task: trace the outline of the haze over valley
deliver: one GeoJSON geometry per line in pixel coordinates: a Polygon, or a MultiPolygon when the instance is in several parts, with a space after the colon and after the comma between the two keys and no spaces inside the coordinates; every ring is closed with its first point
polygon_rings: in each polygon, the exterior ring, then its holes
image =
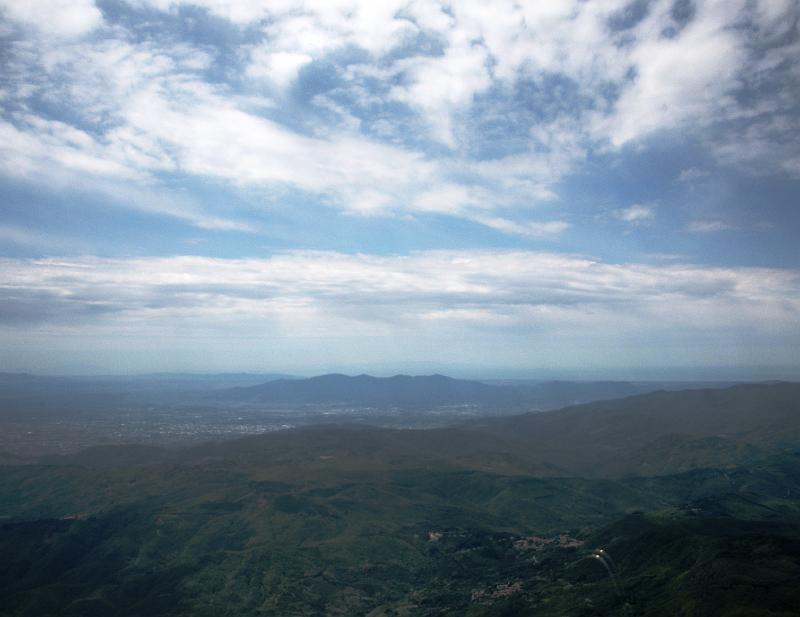
{"type": "Polygon", "coordinates": [[[448,425],[476,418],[539,410],[657,390],[722,385],[718,382],[605,382],[502,381],[500,385],[436,375],[412,377],[400,375],[386,378],[334,374],[304,379],[285,375],[231,374],[208,375],[174,374],[133,376],[69,377],[44,377],[22,374],[1,374],[0,379],[0,454],[8,458],[70,453],[92,446],[119,443],[136,443],[180,446],[207,440],[270,432],[317,424],[363,424],[401,428],[422,428],[448,425]]]}

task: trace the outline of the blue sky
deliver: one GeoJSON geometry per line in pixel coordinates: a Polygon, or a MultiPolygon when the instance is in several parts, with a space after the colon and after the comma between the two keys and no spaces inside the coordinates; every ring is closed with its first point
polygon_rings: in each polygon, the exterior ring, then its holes
{"type": "Polygon", "coordinates": [[[445,372],[474,375],[626,377],[800,377],[800,250],[800,80],[799,3],[793,0],[484,2],[478,1],[246,0],[0,0],[0,370],[77,373],[182,370],[445,372]]]}

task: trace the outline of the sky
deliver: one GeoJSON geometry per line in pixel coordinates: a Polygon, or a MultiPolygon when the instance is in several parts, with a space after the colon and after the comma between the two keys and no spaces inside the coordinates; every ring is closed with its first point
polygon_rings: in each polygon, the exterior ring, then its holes
{"type": "Polygon", "coordinates": [[[165,371],[401,372],[501,377],[800,379],[800,45],[798,0],[493,0],[0,0],[0,370],[79,374],[165,371]]]}

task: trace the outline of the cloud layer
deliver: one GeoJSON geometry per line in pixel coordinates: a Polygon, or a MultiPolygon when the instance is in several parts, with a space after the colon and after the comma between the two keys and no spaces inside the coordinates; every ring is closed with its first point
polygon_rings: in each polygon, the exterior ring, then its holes
{"type": "Polygon", "coordinates": [[[800,333],[800,278],[795,271],[759,268],[706,268],[689,265],[650,266],[609,264],[578,256],[532,252],[466,252],[434,251],[394,257],[296,251],[266,259],[214,259],[197,257],[4,261],[2,327],[12,329],[23,323],[32,337],[38,332],[94,332],[100,336],[139,336],[150,338],[166,335],[217,337],[286,338],[333,335],[347,338],[356,346],[360,336],[375,334],[424,338],[432,331],[480,341],[515,334],[522,341],[550,346],[560,340],[572,346],[620,336],[647,339],[697,337],[698,343],[724,348],[735,338],[759,336],[782,349],[800,333]]]}

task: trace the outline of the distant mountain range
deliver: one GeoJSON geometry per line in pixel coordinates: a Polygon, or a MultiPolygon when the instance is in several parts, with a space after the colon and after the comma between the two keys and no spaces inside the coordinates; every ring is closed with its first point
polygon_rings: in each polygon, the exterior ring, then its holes
{"type": "Polygon", "coordinates": [[[162,373],[139,375],[62,376],[42,376],[23,373],[0,373],[0,419],[14,415],[28,416],[41,413],[56,414],[60,411],[104,412],[117,406],[153,406],[192,403],[248,403],[284,405],[326,404],[383,407],[423,407],[457,405],[473,405],[493,410],[520,411],[553,409],[593,401],[617,398],[659,390],[673,390],[730,385],[710,382],[540,381],[531,380],[487,381],[456,379],[442,375],[377,377],[366,375],[353,376],[333,374],[304,378],[281,374],[222,373],[218,374],[162,373]]]}
{"type": "Polygon", "coordinates": [[[662,389],[669,390],[705,387],[718,384],[675,382],[623,382],[607,381],[585,382],[553,381],[501,381],[487,382],[457,379],[438,374],[426,376],[396,375],[392,377],[375,377],[368,375],[351,376],[340,374],[329,374],[310,378],[277,379],[257,385],[247,385],[217,390],[208,395],[209,400],[275,404],[331,404],[389,406],[434,406],[468,404],[506,408],[549,409],[599,400],[618,398],[662,389]]]}
{"type": "Polygon", "coordinates": [[[214,392],[209,398],[229,400],[291,404],[315,404],[330,403],[360,405],[401,406],[507,403],[520,400],[516,389],[488,385],[481,382],[455,379],[441,375],[419,376],[396,375],[392,377],[382,378],[366,375],[350,376],[339,374],[329,374],[311,378],[290,380],[281,379],[255,386],[231,388],[214,392]]]}

